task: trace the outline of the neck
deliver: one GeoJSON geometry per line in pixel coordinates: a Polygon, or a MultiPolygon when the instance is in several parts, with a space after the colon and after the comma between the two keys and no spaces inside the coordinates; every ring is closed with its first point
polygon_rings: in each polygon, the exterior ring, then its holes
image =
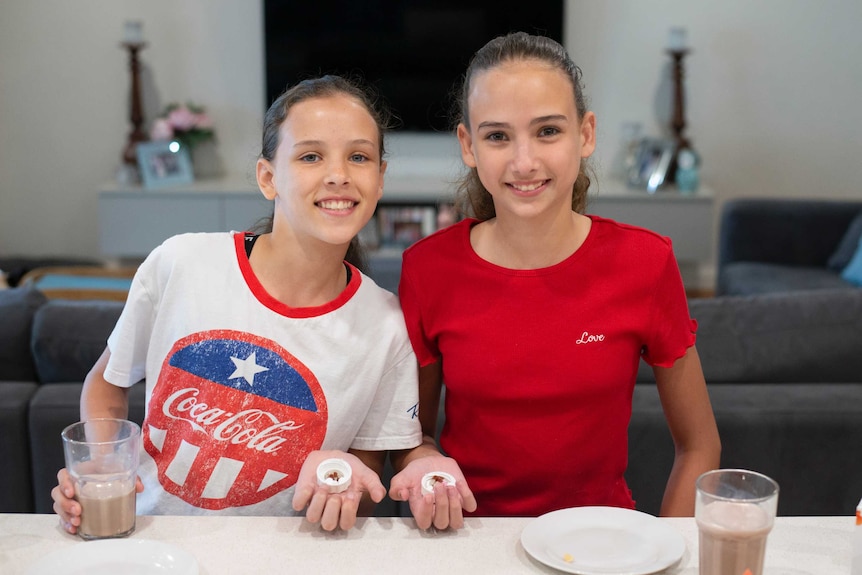
{"type": "Polygon", "coordinates": [[[590,219],[574,212],[563,212],[551,219],[544,218],[498,217],[475,226],[471,235],[471,243],[479,256],[497,265],[512,269],[537,269],[554,265],[568,258],[579,248],[588,234],[591,224],[590,219]]]}
{"type": "Polygon", "coordinates": [[[291,238],[280,237],[274,232],[261,236],[257,241],[251,256],[250,263],[253,271],[263,287],[270,295],[282,303],[291,307],[313,307],[323,305],[335,299],[343,290],[346,284],[346,272],[343,262],[347,246],[320,245],[320,241],[304,245],[291,238]]]}

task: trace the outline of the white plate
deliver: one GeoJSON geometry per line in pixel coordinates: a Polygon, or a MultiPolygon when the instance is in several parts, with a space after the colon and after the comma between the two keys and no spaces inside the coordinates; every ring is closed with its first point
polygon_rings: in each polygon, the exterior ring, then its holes
{"type": "Polygon", "coordinates": [[[26,575],[55,575],[60,572],[66,575],[160,575],[164,574],[177,575],[198,575],[198,565],[194,557],[187,552],[172,545],[157,541],[141,539],[107,539],[92,541],[84,541],[46,556],[30,567],[26,575]]]}
{"type": "Polygon", "coordinates": [[[680,560],[686,549],[685,541],[677,531],[652,515],[627,509],[611,507],[581,507],[560,510],[542,515],[527,525],[521,535],[521,543],[528,554],[541,563],[566,572],[581,575],[647,575],[666,569],[680,560]]]}

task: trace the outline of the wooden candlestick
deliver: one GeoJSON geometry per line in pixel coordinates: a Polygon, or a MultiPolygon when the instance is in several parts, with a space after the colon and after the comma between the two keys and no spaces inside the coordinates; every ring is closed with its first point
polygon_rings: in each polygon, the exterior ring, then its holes
{"type": "Polygon", "coordinates": [[[690,51],[686,49],[680,50],[667,50],[673,60],[673,69],[672,73],[673,81],[673,109],[671,125],[672,132],[678,148],[681,149],[688,146],[689,142],[683,134],[686,124],[685,117],[685,108],[683,84],[684,72],[683,59],[690,51]]]}
{"type": "Polygon", "coordinates": [[[671,131],[676,144],[676,151],[669,168],[666,180],[674,183],[677,166],[677,160],[679,152],[685,149],[691,149],[690,143],[684,134],[686,125],[685,114],[685,105],[683,84],[684,74],[683,59],[689,53],[688,49],[681,48],[667,50],[673,61],[672,77],[673,81],[673,106],[671,122],[671,131]]]}
{"type": "Polygon", "coordinates": [[[128,50],[131,76],[130,105],[130,119],[132,126],[122,157],[125,164],[135,166],[137,165],[136,148],[137,143],[148,140],[148,135],[142,130],[143,120],[142,103],[140,81],[140,67],[137,53],[147,45],[143,42],[125,42],[121,44],[128,50]]]}

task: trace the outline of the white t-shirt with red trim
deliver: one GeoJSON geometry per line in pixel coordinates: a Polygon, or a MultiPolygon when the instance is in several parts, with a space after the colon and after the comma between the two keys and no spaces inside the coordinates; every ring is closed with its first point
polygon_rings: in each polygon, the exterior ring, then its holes
{"type": "Polygon", "coordinates": [[[138,514],[201,514],[292,515],[293,486],[306,455],[316,449],[386,450],[412,448],[422,441],[417,412],[416,364],[397,299],[351,266],[351,278],[343,293],[325,306],[292,309],[271,297],[256,279],[244,250],[242,233],[194,233],[173,237],[154,250],[139,268],[120,319],[108,340],[111,356],[104,377],[113,384],[126,388],[146,377],[146,412],[140,473],[146,490],[138,496],[138,514]]]}

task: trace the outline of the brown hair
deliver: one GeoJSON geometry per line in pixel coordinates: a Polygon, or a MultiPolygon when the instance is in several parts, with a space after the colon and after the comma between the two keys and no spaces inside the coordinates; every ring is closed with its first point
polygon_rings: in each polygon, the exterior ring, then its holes
{"type": "MultiPolygon", "coordinates": [[[[564,74],[571,81],[579,120],[583,119],[587,109],[581,81],[582,72],[570,58],[564,47],[550,38],[532,35],[522,32],[516,32],[493,39],[475,53],[470,62],[457,97],[455,126],[462,122],[469,131],[470,125],[468,101],[473,79],[478,73],[492,69],[504,63],[522,60],[535,60],[547,63],[564,74]]],[[[460,211],[483,221],[496,216],[492,197],[480,181],[476,168],[471,168],[457,181],[456,196],[456,205],[460,211]]],[[[573,187],[572,210],[581,213],[585,212],[587,192],[591,182],[586,162],[582,160],[579,173],[573,187]]]]}
{"type": "MultiPolygon", "coordinates": [[[[375,122],[378,128],[380,159],[381,163],[385,154],[384,137],[385,133],[390,127],[391,115],[388,109],[370,88],[362,85],[359,80],[333,75],[326,75],[321,77],[302,80],[281,94],[271,105],[264,116],[262,142],[260,157],[273,162],[279,143],[279,131],[291,108],[295,105],[306,100],[338,95],[345,95],[353,98],[362,104],[375,122]]],[[[351,241],[344,259],[364,272],[367,268],[367,257],[358,237],[354,237],[351,241]]],[[[255,225],[253,231],[257,233],[267,233],[272,231],[272,216],[255,225]]]]}

